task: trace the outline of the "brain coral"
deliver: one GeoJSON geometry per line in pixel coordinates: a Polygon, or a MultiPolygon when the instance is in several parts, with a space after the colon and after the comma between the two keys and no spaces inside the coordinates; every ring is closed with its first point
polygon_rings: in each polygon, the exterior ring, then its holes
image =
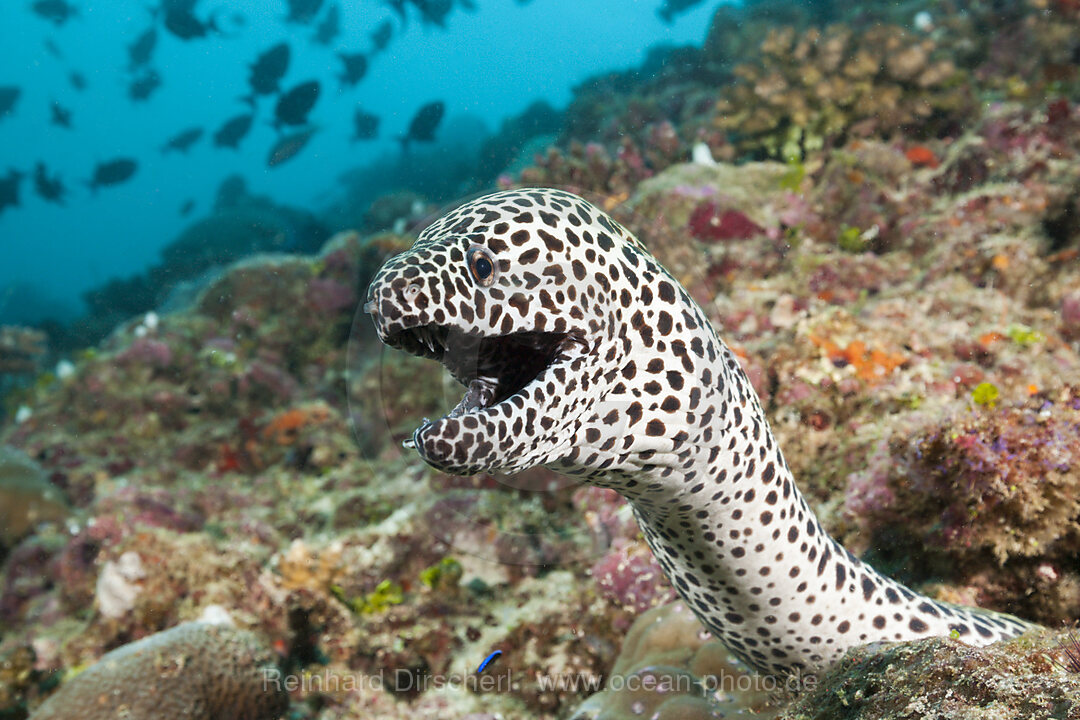
{"type": "Polygon", "coordinates": [[[711,636],[680,600],[651,610],[640,615],[626,635],[620,655],[607,679],[605,690],[593,695],[575,710],[569,720],[632,720],[637,717],[655,720],[708,720],[739,715],[752,715],[762,720],[771,720],[777,713],[768,704],[768,695],[734,659],[719,641],[711,636]]]}
{"type": "Polygon", "coordinates": [[[130,720],[275,720],[285,712],[289,700],[279,686],[265,680],[277,673],[272,654],[251,634],[228,626],[192,622],[185,623],[113,650],[93,665],[67,682],[31,716],[31,720],[113,720],[120,717],[130,720]]]}

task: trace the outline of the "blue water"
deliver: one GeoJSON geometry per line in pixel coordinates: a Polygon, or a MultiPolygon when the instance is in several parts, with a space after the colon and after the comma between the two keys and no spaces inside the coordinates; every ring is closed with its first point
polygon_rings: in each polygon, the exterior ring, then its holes
{"type": "Polygon", "coordinates": [[[391,8],[377,0],[343,0],[341,34],[328,49],[310,40],[329,3],[311,26],[285,24],[286,0],[198,0],[196,16],[217,15],[225,33],[183,42],[160,27],[152,64],[162,76],[164,85],[144,104],[128,100],[128,45],[150,25],[149,0],[74,0],[81,14],[59,28],[29,12],[30,0],[5,0],[0,6],[0,85],[18,85],[23,91],[12,115],[0,120],[0,176],[12,167],[28,173],[20,188],[21,205],[0,211],[0,322],[31,322],[45,315],[73,316],[82,312],[80,294],[114,277],[132,275],[159,261],[159,251],[189,223],[208,212],[221,180],[233,173],[242,174],[252,192],[269,194],[279,201],[318,212],[340,192],[339,174],[400,150],[394,138],[404,133],[418,107],[437,98],[447,105],[442,131],[482,122],[490,131],[538,98],[564,108],[575,85],[598,72],[635,66],[656,43],[700,44],[717,2],[705,2],[666,25],[655,15],[661,0],[535,0],[523,6],[511,0],[478,0],[475,14],[455,6],[444,30],[422,24],[414,13],[403,29],[391,8]],[[248,66],[261,51],[285,39],[293,50],[283,89],[312,78],[322,81],[322,94],[309,119],[321,130],[299,156],[277,168],[266,168],[266,157],[277,136],[267,122],[273,117],[273,98],[261,98],[255,127],[237,152],[213,147],[210,136],[226,119],[245,110],[238,98],[248,92],[248,66]],[[339,93],[337,51],[369,50],[371,31],[389,17],[396,31],[386,51],[372,59],[367,75],[356,87],[339,93]],[[140,168],[130,182],[90,194],[84,184],[96,164],[122,155],[138,159],[140,168]],[[61,175],[70,192],[65,207],[48,204],[34,194],[30,174],[39,160],[61,175]],[[379,141],[351,144],[353,109],[359,105],[382,118],[379,141]],[[159,148],[178,131],[201,125],[208,132],[187,154],[162,155],[159,148]],[[73,111],[73,130],[49,124],[53,100],[73,111]],[[71,69],[85,74],[88,89],[78,93],[67,80],[71,69]],[[178,210],[188,199],[195,201],[195,211],[185,219],[178,210]],[[61,59],[46,51],[48,38],[61,50],[61,59]]]}

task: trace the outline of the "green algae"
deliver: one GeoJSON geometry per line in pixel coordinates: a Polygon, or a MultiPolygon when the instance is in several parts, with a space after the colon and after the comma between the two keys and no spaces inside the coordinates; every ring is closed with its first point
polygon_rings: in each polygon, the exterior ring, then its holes
{"type": "Polygon", "coordinates": [[[420,580],[427,587],[433,589],[456,589],[462,577],[463,570],[460,562],[451,557],[447,557],[420,572],[420,580]]]}
{"type": "Polygon", "coordinates": [[[1025,325],[1016,324],[1009,327],[1006,333],[1011,340],[1022,347],[1026,348],[1046,340],[1046,336],[1041,332],[1025,325]]]}
{"type": "Polygon", "coordinates": [[[806,177],[806,166],[800,159],[791,161],[787,163],[787,169],[779,179],[778,184],[781,189],[791,192],[797,193],[801,190],[803,181],[806,177]]]}
{"type": "Polygon", "coordinates": [[[995,407],[1000,396],[998,388],[990,382],[981,382],[972,391],[971,395],[973,402],[981,406],[987,407],[991,409],[995,407]]]}
{"type": "Polygon", "coordinates": [[[402,586],[388,579],[380,582],[373,591],[360,598],[354,599],[348,603],[355,613],[362,615],[375,614],[384,612],[391,607],[404,603],[404,590],[402,586]]]}
{"type": "Polygon", "coordinates": [[[848,226],[844,226],[840,231],[837,238],[838,247],[846,252],[855,254],[865,252],[868,247],[868,243],[863,238],[863,233],[858,227],[848,226]]]}

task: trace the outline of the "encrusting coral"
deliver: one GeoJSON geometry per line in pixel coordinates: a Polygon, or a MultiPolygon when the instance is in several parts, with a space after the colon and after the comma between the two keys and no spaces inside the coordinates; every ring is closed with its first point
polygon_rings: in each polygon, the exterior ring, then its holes
{"type": "Polygon", "coordinates": [[[38,523],[59,521],[68,517],[71,511],[63,495],[58,488],[50,484],[43,469],[23,452],[5,445],[0,445],[0,546],[10,547],[33,529],[38,523]]]}
{"type": "Polygon", "coordinates": [[[272,653],[251,634],[228,626],[202,623],[185,623],[114,650],[63,684],[59,690],[31,715],[31,720],[114,720],[121,717],[131,720],[277,720],[287,708],[288,698],[280,684],[272,681],[279,676],[272,653]]]}

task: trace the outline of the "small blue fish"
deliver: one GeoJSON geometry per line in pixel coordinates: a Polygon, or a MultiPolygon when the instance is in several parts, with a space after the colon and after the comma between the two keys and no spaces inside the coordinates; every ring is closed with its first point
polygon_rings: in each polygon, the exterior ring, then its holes
{"type": "Polygon", "coordinates": [[[489,664],[496,658],[502,654],[502,650],[496,650],[486,657],[479,666],[477,670],[477,674],[482,673],[489,664]]]}

